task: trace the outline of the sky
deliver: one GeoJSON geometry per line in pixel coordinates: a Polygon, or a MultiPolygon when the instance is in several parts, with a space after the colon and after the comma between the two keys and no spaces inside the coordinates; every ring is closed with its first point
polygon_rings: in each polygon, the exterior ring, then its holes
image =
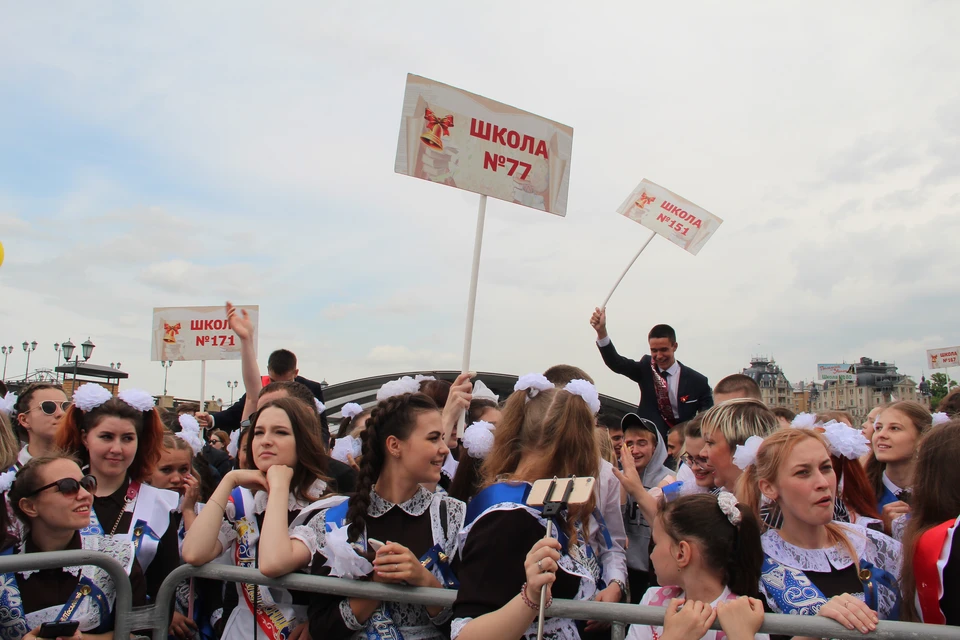
{"type": "MultiPolygon", "coordinates": [[[[817,363],[885,359],[920,380],[926,349],[959,344],[960,268],[960,49],[954,39],[960,4],[947,1],[911,2],[459,3],[432,13],[419,4],[396,2],[25,3],[0,0],[0,238],[6,253],[0,269],[0,343],[17,346],[6,375],[22,375],[26,362],[20,343],[37,340],[30,368],[55,366],[54,342],[94,340],[93,364],[121,362],[132,386],[161,393],[164,370],[149,358],[152,307],[235,303],[260,305],[259,361],[281,346],[297,353],[303,376],[333,383],[391,371],[460,368],[478,195],[393,173],[406,73],[424,75],[574,127],[568,211],[564,218],[490,199],[487,209],[470,369],[521,374],[564,362],[584,367],[604,393],[635,400],[636,385],[604,369],[588,320],[648,233],[615,210],[641,179],[650,178],[725,220],[697,257],[658,237],[630,271],[607,307],[609,332],[621,353],[637,358],[646,352],[646,332],[658,322],[677,328],[680,360],[716,381],[760,355],[775,358],[791,382],[814,379],[817,363]]],[[[188,398],[199,394],[200,363],[178,361],[169,370],[169,393],[188,398]]],[[[239,362],[211,362],[207,368],[207,394],[229,399],[228,380],[240,379],[239,362]]]]}

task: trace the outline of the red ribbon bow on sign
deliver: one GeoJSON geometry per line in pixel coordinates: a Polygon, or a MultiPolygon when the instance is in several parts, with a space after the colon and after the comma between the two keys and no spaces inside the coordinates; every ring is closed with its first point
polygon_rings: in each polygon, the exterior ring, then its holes
{"type": "Polygon", "coordinates": [[[648,204],[655,202],[655,197],[649,195],[644,191],[636,202],[637,206],[642,209],[648,204]]]}
{"type": "Polygon", "coordinates": [[[442,118],[438,118],[429,108],[426,108],[424,118],[427,122],[429,127],[441,126],[443,136],[449,136],[449,128],[454,126],[453,115],[448,115],[442,118]]]}

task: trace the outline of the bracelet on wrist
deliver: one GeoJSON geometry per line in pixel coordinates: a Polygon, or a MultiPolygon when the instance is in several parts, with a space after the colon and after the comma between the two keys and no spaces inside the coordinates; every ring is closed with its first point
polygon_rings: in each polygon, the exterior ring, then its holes
{"type": "MultiPolygon", "coordinates": [[[[524,604],[533,610],[539,612],[540,608],[539,603],[531,601],[527,596],[526,591],[527,587],[527,583],[524,583],[520,592],[521,598],[524,604]]],[[[553,601],[552,593],[547,599],[544,608],[549,609],[553,601]]]]}
{"type": "Polygon", "coordinates": [[[611,579],[608,586],[615,584],[619,587],[621,591],[621,596],[619,601],[624,602],[627,596],[627,591],[625,583],[621,580],[617,579],[611,579]]]}

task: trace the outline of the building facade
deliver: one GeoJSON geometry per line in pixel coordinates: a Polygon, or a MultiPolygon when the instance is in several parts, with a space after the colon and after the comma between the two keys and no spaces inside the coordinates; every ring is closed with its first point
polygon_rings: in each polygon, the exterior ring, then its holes
{"type": "Polygon", "coordinates": [[[873,408],[886,403],[901,400],[910,400],[918,402],[929,408],[930,404],[929,397],[920,393],[917,384],[910,376],[898,373],[896,365],[867,358],[863,358],[851,366],[851,372],[856,375],[854,380],[836,381],[831,380],[818,384],[813,383],[801,392],[807,394],[810,411],[817,412],[832,410],[846,411],[854,417],[856,423],[862,422],[873,408]]]}
{"type": "Polygon", "coordinates": [[[750,377],[759,385],[763,402],[770,407],[784,407],[796,412],[796,402],[791,384],[773,358],[759,357],[752,357],[750,363],[750,367],[743,369],[741,373],[750,377]]]}

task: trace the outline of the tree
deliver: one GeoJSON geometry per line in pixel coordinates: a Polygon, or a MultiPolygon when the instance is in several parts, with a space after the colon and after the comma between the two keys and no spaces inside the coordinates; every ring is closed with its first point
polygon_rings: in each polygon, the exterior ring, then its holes
{"type": "MultiPolygon", "coordinates": [[[[938,372],[931,375],[929,379],[929,384],[931,395],[931,406],[935,408],[939,405],[940,401],[948,394],[948,378],[947,374],[938,372]]],[[[949,386],[950,389],[958,385],[957,381],[950,379],[949,386]]]]}

